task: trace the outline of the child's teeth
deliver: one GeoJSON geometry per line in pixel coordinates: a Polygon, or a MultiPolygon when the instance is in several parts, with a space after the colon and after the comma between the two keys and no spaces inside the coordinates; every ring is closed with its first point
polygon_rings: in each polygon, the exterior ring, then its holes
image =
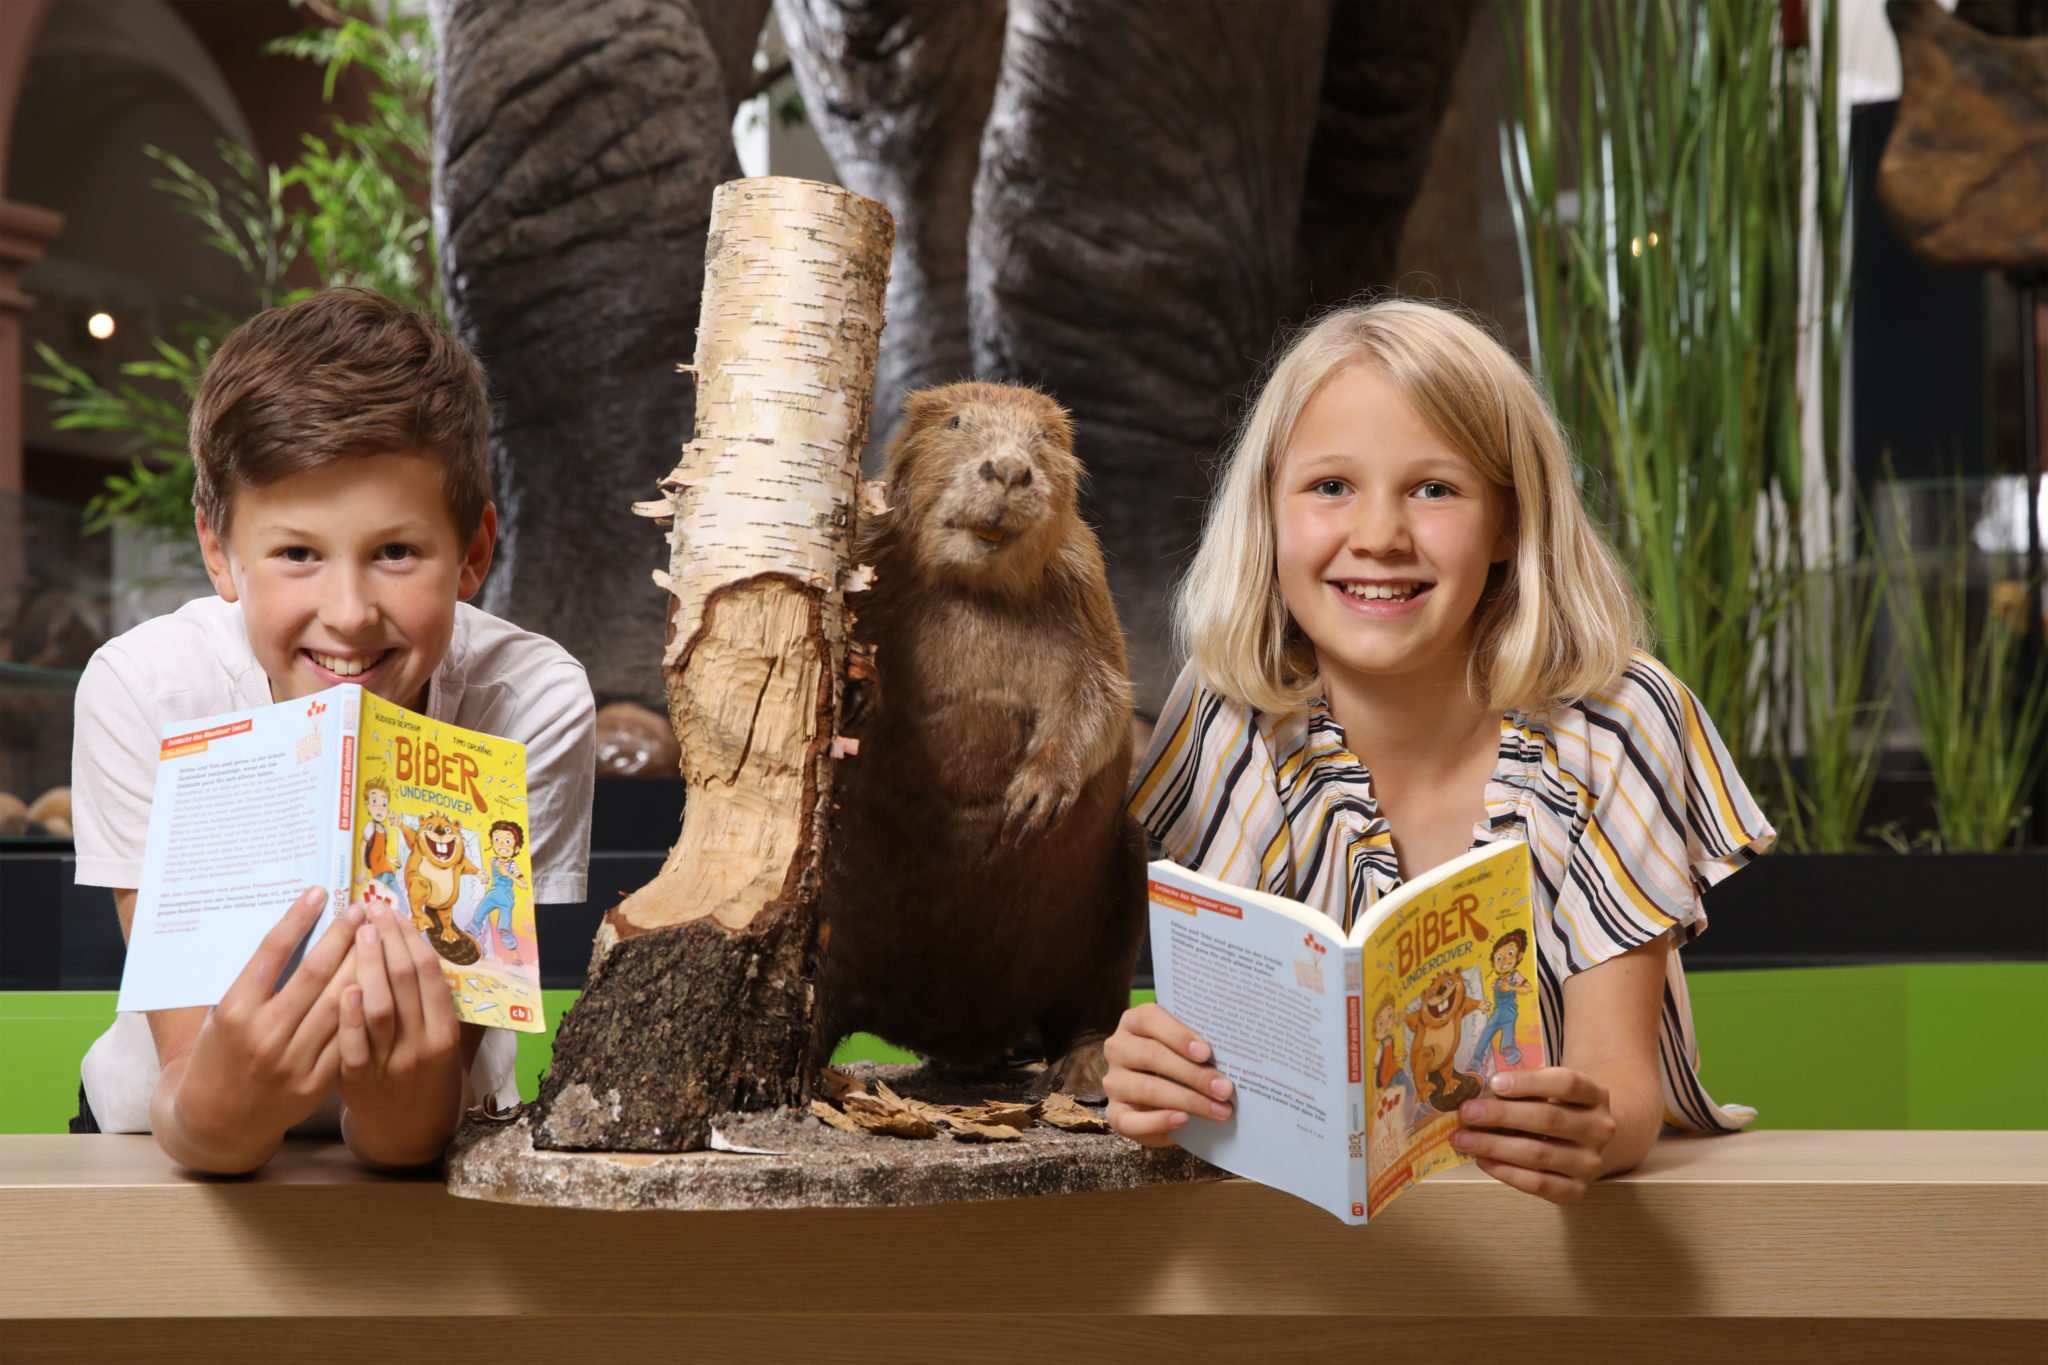
{"type": "Polygon", "coordinates": [[[325,669],[342,676],[356,676],[365,671],[366,664],[361,659],[347,660],[308,651],[314,661],[325,669]]]}

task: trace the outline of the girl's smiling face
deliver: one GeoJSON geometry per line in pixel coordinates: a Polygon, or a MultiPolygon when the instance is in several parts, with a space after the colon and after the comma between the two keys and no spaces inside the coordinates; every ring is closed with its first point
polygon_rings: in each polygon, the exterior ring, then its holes
{"type": "Polygon", "coordinates": [[[1371,364],[1353,364],[1331,376],[1304,407],[1283,457],[1273,491],[1278,582],[1288,611],[1314,648],[1326,688],[1377,677],[1418,677],[1463,685],[1473,642],[1474,620],[1494,565],[1508,559],[1512,549],[1507,497],[1428,427],[1390,380],[1371,364]]]}

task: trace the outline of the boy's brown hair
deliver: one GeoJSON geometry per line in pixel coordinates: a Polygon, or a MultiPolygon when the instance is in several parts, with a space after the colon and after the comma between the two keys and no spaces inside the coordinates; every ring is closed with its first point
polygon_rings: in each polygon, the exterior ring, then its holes
{"type": "Polygon", "coordinates": [[[462,542],[473,536],[491,494],[487,457],[490,412],[482,368],[460,343],[432,320],[369,289],[341,286],[259,314],[235,330],[211,361],[190,410],[189,439],[197,476],[193,503],[219,537],[227,534],[233,492],[240,487],[258,487],[353,456],[409,451],[428,453],[440,462],[446,505],[462,542]]]}

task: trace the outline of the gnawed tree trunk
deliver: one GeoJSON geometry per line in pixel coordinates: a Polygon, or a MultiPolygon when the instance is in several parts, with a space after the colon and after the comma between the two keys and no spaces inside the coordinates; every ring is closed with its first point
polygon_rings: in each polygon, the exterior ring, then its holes
{"type": "Polygon", "coordinates": [[[578,0],[572,5],[519,0],[430,0],[437,45],[433,181],[443,280],[454,329],[487,365],[494,401],[491,462],[500,515],[500,540],[481,606],[562,643],[584,664],[598,697],[655,701],[661,598],[647,582],[659,550],[615,531],[619,507],[688,435],[691,398],[670,381],[669,365],[689,350],[699,304],[707,207],[716,186],[739,175],[730,130],[769,0],[578,0]]]}
{"type": "Polygon", "coordinates": [[[696,357],[696,434],[646,514],[672,518],[665,686],[689,791],[682,833],[659,875],[606,916],[582,997],[561,1023],[534,1130],[538,1148],[676,1152],[704,1146],[713,1115],[807,1099],[818,872],[829,807],[833,738],[844,652],[859,457],[867,432],[893,231],[886,209],[840,188],[773,177],[720,186],[712,210],[696,357]]]}
{"type": "Polygon", "coordinates": [[[777,0],[776,11],[811,122],[847,186],[884,203],[899,226],[888,300],[889,316],[912,323],[894,330],[877,372],[877,423],[870,445],[871,466],[898,427],[904,393],[974,376],[967,307],[968,224],[981,140],[1000,66],[1004,25],[1004,0],[777,0]]]}

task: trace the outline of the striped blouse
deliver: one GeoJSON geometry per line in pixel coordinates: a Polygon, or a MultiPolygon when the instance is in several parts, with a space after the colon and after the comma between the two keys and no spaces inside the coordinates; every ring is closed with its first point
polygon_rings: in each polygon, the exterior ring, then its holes
{"type": "MultiPolygon", "coordinates": [[[[1544,714],[1507,713],[1473,846],[1513,837],[1529,842],[1536,879],[1539,997],[1551,1064],[1557,1064],[1563,1045],[1562,979],[1671,931],[1683,944],[1707,925],[1699,894],[1770,847],[1776,835],[1747,791],[1714,727],[1691,692],[1657,661],[1640,653],[1612,686],[1544,714]]],[[[1318,908],[1345,927],[1402,880],[1388,822],[1377,808],[1366,768],[1346,749],[1341,729],[1319,700],[1303,711],[1268,715],[1210,692],[1184,670],[1163,710],[1132,790],[1130,808],[1175,862],[1233,884],[1259,887],[1318,908]]],[[[1678,953],[1670,953],[1659,1032],[1666,1122],[1685,1130],[1730,1131],[1746,1126],[1755,1110],[1713,1102],[1699,1081],[1688,997],[1678,953]]]]}

